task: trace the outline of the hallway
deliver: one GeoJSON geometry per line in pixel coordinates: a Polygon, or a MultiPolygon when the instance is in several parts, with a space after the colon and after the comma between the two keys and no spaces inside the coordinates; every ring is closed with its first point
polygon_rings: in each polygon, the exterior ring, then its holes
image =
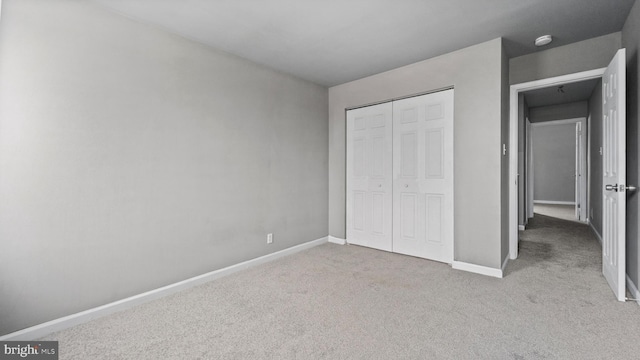
{"type": "Polygon", "coordinates": [[[577,222],[575,205],[567,205],[545,204],[534,204],[534,213],[550,217],[577,222]]]}
{"type": "Polygon", "coordinates": [[[546,269],[559,267],[571,271],[578,269],[582,271],[584,276],[592,276],[602,278],[598,281],[606,283],[601,273],[602,267],[602,257],[599,242],[587,224],[580,223],[575,220],[567,220],[537,213],[529,222],[525,231],[521,232],[520,249],[519,257],[516,263],[520,261],[531,262],[546,269]]]}

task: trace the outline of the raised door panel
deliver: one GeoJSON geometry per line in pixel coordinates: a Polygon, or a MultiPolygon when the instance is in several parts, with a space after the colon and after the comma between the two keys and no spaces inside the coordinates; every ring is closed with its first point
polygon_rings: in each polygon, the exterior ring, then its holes
{"type": "Polygon", "coordinates": [[[373,233],[377,235],[385,235],[385,226],[384,226],[386,219],[386,208],[388,205],[385,201],[385,193],[381,192],[373,192],[372,195],[372,224],[371,228],[373,233]]]}
{"type": "Polygon", "coordinates": [[[370,174],[369,174],[372,178],[376,178],[380,179],[385,177],[385,144],[386,142],[384,136],[375,136],[372,140],[371,149],[372,153],[370,170],[370,174]]]}
{"type": "Polygon", "coordinates": [[[425,176],[426,179],[440,179],[444,178],[444,128],[438,128],[436,129],[431,129],[426,131],[425,138],[426,142],[425,147],[426,151],[425,158],[426,171],[425,176]]]}
{"type": "Polygon", "coordinates": [[[353,211],[352,218],[352,229],[356,231],[365,231],[365,191],[352,191],[352,207],[353,211]]]}
{"type": "Polygon", "coordinates": [[[417,160],[418,154],[418,135],[416,131],[411,131],[407,132],[402,132],[400,136],[400,158],[401,178],[410,178],[415,179],[417,175],[417,169],[418,165],[417,160]]]}
{"type": "Polygon", "coordinates": [[[426,194],[426,216],[425,220],[426,224],[426,241],[439,244],[443,242],[442,232],[443,226],[443,196],[436,194],[426,194]]]}
{"type": "Polygon", "coordinates": [[[417,233],[416,228],[418,218],[417,209],[417,195],[412,193],[402,193],[400,200],[400,228],[400,236],[402,239],[415,241],[417,233]]]}
{"type": "Polygon", "coordinates": [[[353,176],[357,178],[361,178],[365,177],[366,159],[365,155],[366,147],[366,139],[363,137],[356,137],[353,142],[353,157],[351,161],[351,165],[353,166],[353,176]]]}

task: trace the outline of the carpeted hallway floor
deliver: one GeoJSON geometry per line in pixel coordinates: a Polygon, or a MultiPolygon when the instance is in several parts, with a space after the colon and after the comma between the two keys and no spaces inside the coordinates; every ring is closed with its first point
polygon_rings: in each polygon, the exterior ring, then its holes
{"type": "Polygon", "coordinates": [[[534,204],[534,213],[555,218],[566,220],[575,221],[580,221],[576,218],[575,209],[575,205],[568,205],[546,204],[534,204]]]}
{"type": "Polygon", "coordinates": [[[60,340],[60,359],[609,359],[636,358],[640,352],[640,308],[636,303],[617,303],[600,272],[601,262],[598,244],[586,225],[537,215],[522,238],[520,258],[508,265],[505,279],[496,279],[455,270],[448,265],[354,246],[324,245],[149,303],[51,335],[46,340],[60,340]]]}

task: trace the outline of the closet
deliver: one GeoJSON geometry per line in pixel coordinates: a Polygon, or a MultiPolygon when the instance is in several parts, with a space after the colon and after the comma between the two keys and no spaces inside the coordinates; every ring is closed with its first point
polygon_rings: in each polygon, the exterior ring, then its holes
{"type": "Polygon", "coordinates": [[[453,261],[453,110],[454,89],[427,94],[355,109],[347,111],[347,212],[347,243],[449,263],[453,261]]]}

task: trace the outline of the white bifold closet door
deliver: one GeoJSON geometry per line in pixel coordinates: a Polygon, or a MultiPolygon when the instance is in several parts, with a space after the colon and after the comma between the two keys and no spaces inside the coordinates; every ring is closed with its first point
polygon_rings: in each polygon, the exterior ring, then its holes
{"type": "Polygon", "coordinates": [[[348,243],[364,246],[392,252],[392,103],[381,104],[347,111],[347,202],[346,206],[347,222],[347,239],[348,243]]]}
{"type": "Polygon", "coordinates": [[[450,263],[453,259],[453,89],[347,111],[347,243],[355,244],[450,263]]]}
{"type": "Polygon", "coordinates": [[[401,100],[393,102],[393,251],[399,253],[450,263],[453,258],[453,89],[431,94],[401,100]]]}

